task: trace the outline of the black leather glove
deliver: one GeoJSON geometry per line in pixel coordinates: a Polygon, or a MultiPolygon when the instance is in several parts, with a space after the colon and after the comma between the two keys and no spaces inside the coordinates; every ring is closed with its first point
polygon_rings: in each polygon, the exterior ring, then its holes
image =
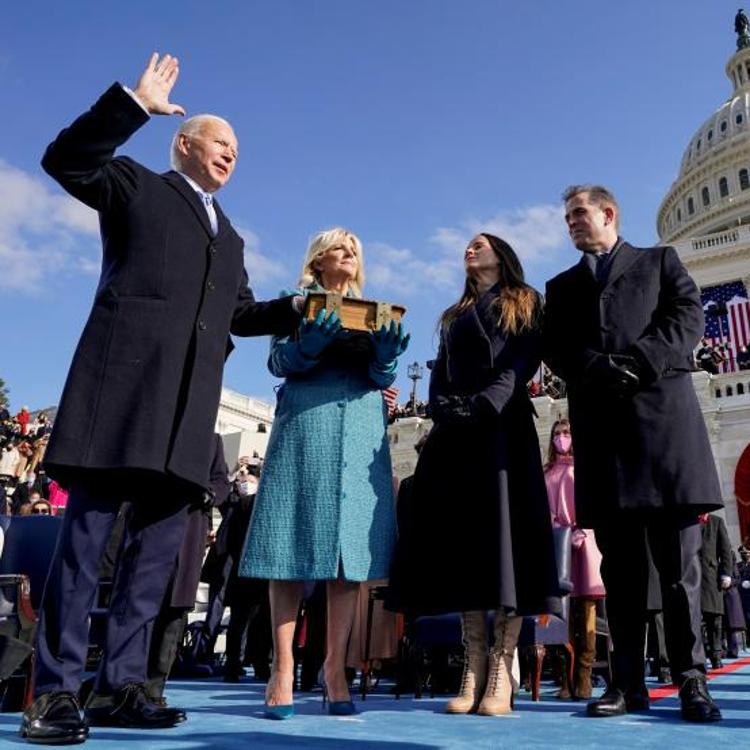
{"type": "Polygon", "coordinates": [[[610,354],[612,355],[600,354],[595,357],[586,370],[585,375],[585,383],[591,387],[597,388],[619,398],[626,398],[631,396],[639,389],[641,382],[639,365],[636,359],[628,355],[610,354]]]}
{"type": "Polygon", "coordinates": [[[474,398],[470,396],[463,396],[451,395],[449,396],[438,396],[431,405],[431,413],[434,421],[439,424],[468,424],[477,423],[479,416],[479,412],[474,398]]]}

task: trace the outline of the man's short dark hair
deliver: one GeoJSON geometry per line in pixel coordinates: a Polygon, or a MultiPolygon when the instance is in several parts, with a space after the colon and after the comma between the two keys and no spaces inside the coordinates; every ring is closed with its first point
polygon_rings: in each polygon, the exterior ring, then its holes
{"type": "Polygon", "coordinates": [[[591,184],[582,184],[578,185],[572,185],[565,189],[562,196],[564,203],[582,193],[588,193],[590,201],[600,206],[605,205],[615,206],[619,215],[619,205],[613,193],[607,188],[601,185],[591,184]]]}
{"type": "Polygon", "coordinates": [[[615,208],[615,225],[619,228],[620,209],[617,200],[612,192],[604,186],[595,184],[581,184],[570,186],[565,189],[562,195],[563,202],[566,203],[574,197],[583,193],[587,193],[589,197],[590,202],[602,208],[609,206],[615,208]]]}

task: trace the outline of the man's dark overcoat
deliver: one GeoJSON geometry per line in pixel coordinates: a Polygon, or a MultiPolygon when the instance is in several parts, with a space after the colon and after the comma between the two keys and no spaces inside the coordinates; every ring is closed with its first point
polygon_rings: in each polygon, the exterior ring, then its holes
{"type": "Polygon", "coordinates": [[[716,614],[724,614],[724,597],[720,582],[722,576],[732,577],[733,561],[731,544],[726,526],[723,520],[717,516],[709,515],[706,523],[701,525],[702,535],[702,546],[700,555],[701,565],[701,611],[716,614]]]}
{"type": "Polygon", "coordinates": [[[211,504],[206,503],[203,507],[194,507],[189,510],[181,547],[178,555],[171,594],[170,606],[192,609],[195,603],[206,546],[211,514],[214,507],[220,507],[227,502],[231,487],[228,477],[228,469],[225,459],[222,439],[217,433],[214,437],[215,447],[210,472],[211,489],[207,496],[211,504]]]}
{"type": "Polygon", "coordinates": [[[400,493],[400,502],[406,498],[410,506],[398,508],[399,534],[391,581],[393,599],[388,606],[417,614],[503,608],[523,614],[559,611],[560,604],[549,509],[532,406],[525,386],[540,364],[540,331],[530,329],[518,335],[506,335],[498,325],[495,304],[501,292],[497,285],[442,329],[438,356],[431,373],[430,404],[434,412],[437,397],[453,395],[479,397],[485,410],[474,424],[436,424],[421,451],[409,494],[400,493]]]}
{"type": "Polygon", "coordinates": [[[147,114],[123,88],[115,84],[49,146],[41,164],[74,197],[99,212],[103,249],[102,269],[93,307],[72,361],[45,460],[49,475],[64,481],[84,469],[149,470],[174,476],[208,489],[214,425],[220,396],[223,365],[230,331],[240,336],[291,333],[299,320],[288,298],[269,302],[255,302],[243,264],[243,242],[215,202],[219,233],[213,238],[206,210],[193,188],[176,172],[157,174],[126,157],[113,158],[114,151],[148,120],[147,114]]]}
{"type": "Polygon", "coordinates": [[[585,258],[547,283],[544,360],[567,383],[570,418],[575,444],[576,495],[577,521],[586,528],[613,518],[613,512],[628,509],[681,508],[697,514],[722,507],[720,488],[706,429],[692,382],[693,351],[703,333],[704,320],[699,291],[672,247],[637,248],[623,242],[615,253],[605,283],[598,282],[585,258]],[[586,379],[586,371],[598,353],[627,354],[635,352],[645,369],[641,385],[635,395],[618,400],[599,393],[586,379]]]}

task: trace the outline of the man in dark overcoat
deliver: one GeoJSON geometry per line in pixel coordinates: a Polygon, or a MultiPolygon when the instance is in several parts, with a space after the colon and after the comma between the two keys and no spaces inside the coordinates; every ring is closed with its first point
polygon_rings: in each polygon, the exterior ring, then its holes
{"type": "Polygon", "coordinates": [[[720,517],[710,514],[702,514],[699,518],[702,531],[702,546],[700,555],[701,565],[701,609],[706,632],[706,643],[708,647],[708,655],[712,666],[715,670],[721,667],[722,637],[722,620],[724,612],[724,599],[723,592],[731,587],[733,562],[731,543],[725,523],[720,517]]]}
{"type": "Polygon", "coordinates": [[[699,291],[671,247],[635,248],[618,237],[619,210],[613,194],[600,186],[573,186],[564,193],[566,220],[573,243],[583,253],[581,261],[547,283],[544,343],[546,363],[567,382],[571,425],[575,443],[575,491],[578,524],[593,528],[603,557],[602,568],[613,647],[613,682],[604,695],[587,706],[589,716],[609,716],[648,708],[643,659],[648,580],[647,543],[661,580],[666,637],[673,681],[679,686],[683,719],[702,722],[721,719],[706,687],[700,611],[700,531],[697,515],[722,507],[720,489],[708,437],[691,378],[692,353],[703,332],[704,322],[699,291]]]}
{"type": "Polygon", "coordinates": [[[237,139],[229,123],[212,115],[186,119],[172,142],[173,171],[158,175],[127,157],[114,157],[114,152],[154,114],[184,114],[184,109],[168,100],[179,72],[176,57],[153,55],[133,92],[116,83],[48,147],[41,165],[71,194],[99,213],[103,246],[102,270],[92,309],[71,364],[45,460],[48,472],[71,492],[60,540],[45,592],[36,645],[35,700],[24,716],[21,732],[32,743],[84,742],[89,726],[168,727],[186,718],[181,711],[150,703],[144,688],[149,639],[182,538],[189,504],[200,501],[207,489],[224,360],[230,335],[290,334],[299,322],[299,299],[255,302],[243,264],[243,243],[212,195],[229,180],[237,160],[237,139]],[[96,590],[100,560],[121,502],[133,502],[115,575],[97,691],[114,693],[116,711],[88,711],[84,722],[76,699],[88,645],[88,617],[96,590]]]}
{"type": "Polygon", "coordinates": [[[147,694],[155,702],[165,705],[164,692],[166,682],[174,664],[186,628],[188,613],[194,608],[208,536],[213,508],[222,506],[228,501],[231,487],[228,476],[229,472],[225,458],[222,437],[216,433],[214,450],[210,473],[210,502],[190,507],[184,534],[175,565],[159,614],[154,622],[148,662],[147,694]]]}

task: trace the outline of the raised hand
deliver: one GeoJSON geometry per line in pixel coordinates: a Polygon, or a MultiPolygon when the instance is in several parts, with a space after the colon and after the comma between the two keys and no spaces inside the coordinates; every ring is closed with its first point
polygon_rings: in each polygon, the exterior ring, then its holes
{"type": "Polygon", "coordinates": [[[180,105],[169,103],[169,96],[179,74],[178,59],[168,54],[159,59],[159,55],[156,51],[151,57],[134,91],[135,95],[150,114],[170,115],[174,114],[185,115],[185,110],[180,105]]]}

